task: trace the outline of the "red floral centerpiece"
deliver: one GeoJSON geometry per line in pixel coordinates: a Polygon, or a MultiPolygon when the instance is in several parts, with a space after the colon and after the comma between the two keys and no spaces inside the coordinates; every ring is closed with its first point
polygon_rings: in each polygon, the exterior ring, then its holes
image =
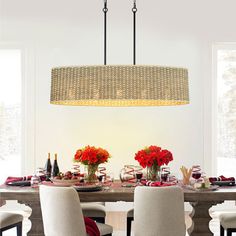
{"type": "Polygon", "coordinates": [[[155,180],[159,180],[159,176],[160,168],[162,165],[168,165],[169,162],[173,160],[173,156],[171,152],[167,150],[163,149],[162,151],[161,147],[155,146],[150,146],[138,151],[135,155],[135,160],[137,160],[142,167],[145,168],[147,167],[147,179],[155,181],[155,180]]]}
{"type": "Polygon", "coordinates": [[[110,155],[108,151],[99,147],[97,148],[93,146],[87,146],[85,147],[77,150],[75,155],[74,156],[74,162],[79,162],[87,166],[87,172],[88,170],[87,177],[87,181],[90,182],[96,182],[97,180],[96,172],[99,164],[107,162],[110,157],[110,155]]]}

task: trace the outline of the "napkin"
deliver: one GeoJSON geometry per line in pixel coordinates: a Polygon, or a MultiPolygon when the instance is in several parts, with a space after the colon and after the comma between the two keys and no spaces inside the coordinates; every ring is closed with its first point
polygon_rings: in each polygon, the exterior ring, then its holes
{"type": "Polygon", "coordinates": [[[95,222],[96,221],[94,221],[91,219],[87,217],[84,217],[84,220],[87,234],[90,236],[100,236],[100,232],[95,222]]]}
{"type": "Polygon", "coordinates": [[[234,181],[235,183],[235,178],[233,177],[226,178],[226,177],[222,175],[218,177],[209,177],[209,180],[211,183],[215,181],[234,181]]]}
{"type": "MultiPolygon", "coordinates": [[[[5,184],[7,184],[11,182],[24,181],[30,181],[32,177],[32,176],[15,177],[10,176],[6,178],[8,179],[5,180],[5,184]]],[[[46,177],[44,176],[40,176],[41,181],[45,181],[46,179],[46,177]]]]}
{"type": "Polygon", "coordinates": [[[146,181],[142,181],[142,184],[146,186],[157,187],[161,187],[170,186],[177,185],[174,183],[165,183],[158,181],[150,181],[144,180],[146,181]]]}

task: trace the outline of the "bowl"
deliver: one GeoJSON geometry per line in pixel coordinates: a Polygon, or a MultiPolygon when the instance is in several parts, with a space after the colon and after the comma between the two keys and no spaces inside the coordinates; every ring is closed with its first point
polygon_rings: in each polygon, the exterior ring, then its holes
{"type": "Polygon", "coordinates": [[[71,179],[65,180],[61,179],[57,179],[53,178],[55,179],[51,179],[54,185],[61,186],[71,186],[75,185],[75,184],[80,182],[80,179],[71,179]]]}

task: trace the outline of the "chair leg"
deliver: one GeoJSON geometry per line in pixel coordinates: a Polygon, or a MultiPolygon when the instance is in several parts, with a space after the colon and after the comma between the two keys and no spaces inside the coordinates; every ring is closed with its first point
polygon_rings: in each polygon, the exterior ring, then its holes
{"type": "Polygon", "coordinates": [[[224,227],[223,229],[222,225],[220,225],[220,236],[224,236],[224,227]]]}
{"type": "Polygon", "coordinates": [[[131,226],[133,219],[133,217],[127,217],[127,236],[131,236],[131,226]]]}
{"type": "Polygon", "coordinates": [[[227,229],[227,236],[232,236],[232,232],[234,232],[230,229],[227,229]]]}
{"type": "Polygon", "coordinates": [[[17,236],[22,236],[22,222],[20,222],[16,225],[17,231],[17,236]]]}
{"type": "Polygon", "coordinates": [[[22,236],[22,222],[18,222],[18,223],[7,226],[1,229],[0,230],[0,236],[2,236],[4,231],[11,229],[16,227],[17,232],[17,236],[22,236]]]}
{"type": "Polygon", "coordinates": [[[90,217],[90,218],[99,223],[103,223],[104,225],[105,221],[105,217],[90,217]]]}

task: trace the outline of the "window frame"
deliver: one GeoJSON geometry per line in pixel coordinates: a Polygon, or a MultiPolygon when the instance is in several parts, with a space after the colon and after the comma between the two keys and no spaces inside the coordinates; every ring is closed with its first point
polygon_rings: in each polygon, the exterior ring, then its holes
{"type": "Polygon", "coordinates": [[[211,146],[212,156],[211,160],[212,166],[212,171],[213,175],[217,175],[217,168],[218,170],[217,163],[218,163],[217,158],[217,147],[216,149],[217,143],[217,100],[218,96],[217,91],[217,83],[218,81],[217,76],[218,62],[217,58],[217,54],[219,50],[236,50],[236,43],[234,42],[217,42],[219,43],[214,43],[212,47],[212,79],[211,83],[212,99],[211,120],[212,124],[211,126],[212,130],[211,135],[211,146]]]}
{"type": "Polygon", "coordinates": [[[22,116],[21,123],[21,173],[23,175],[29,175],[35,168],[35,65],[34,52],[33,48],[27,48],[22,44],[14,42],[0,42],[0,50],[21,50],[21,86],[22,84],[21,91],[21,112],[22,116]]]}

